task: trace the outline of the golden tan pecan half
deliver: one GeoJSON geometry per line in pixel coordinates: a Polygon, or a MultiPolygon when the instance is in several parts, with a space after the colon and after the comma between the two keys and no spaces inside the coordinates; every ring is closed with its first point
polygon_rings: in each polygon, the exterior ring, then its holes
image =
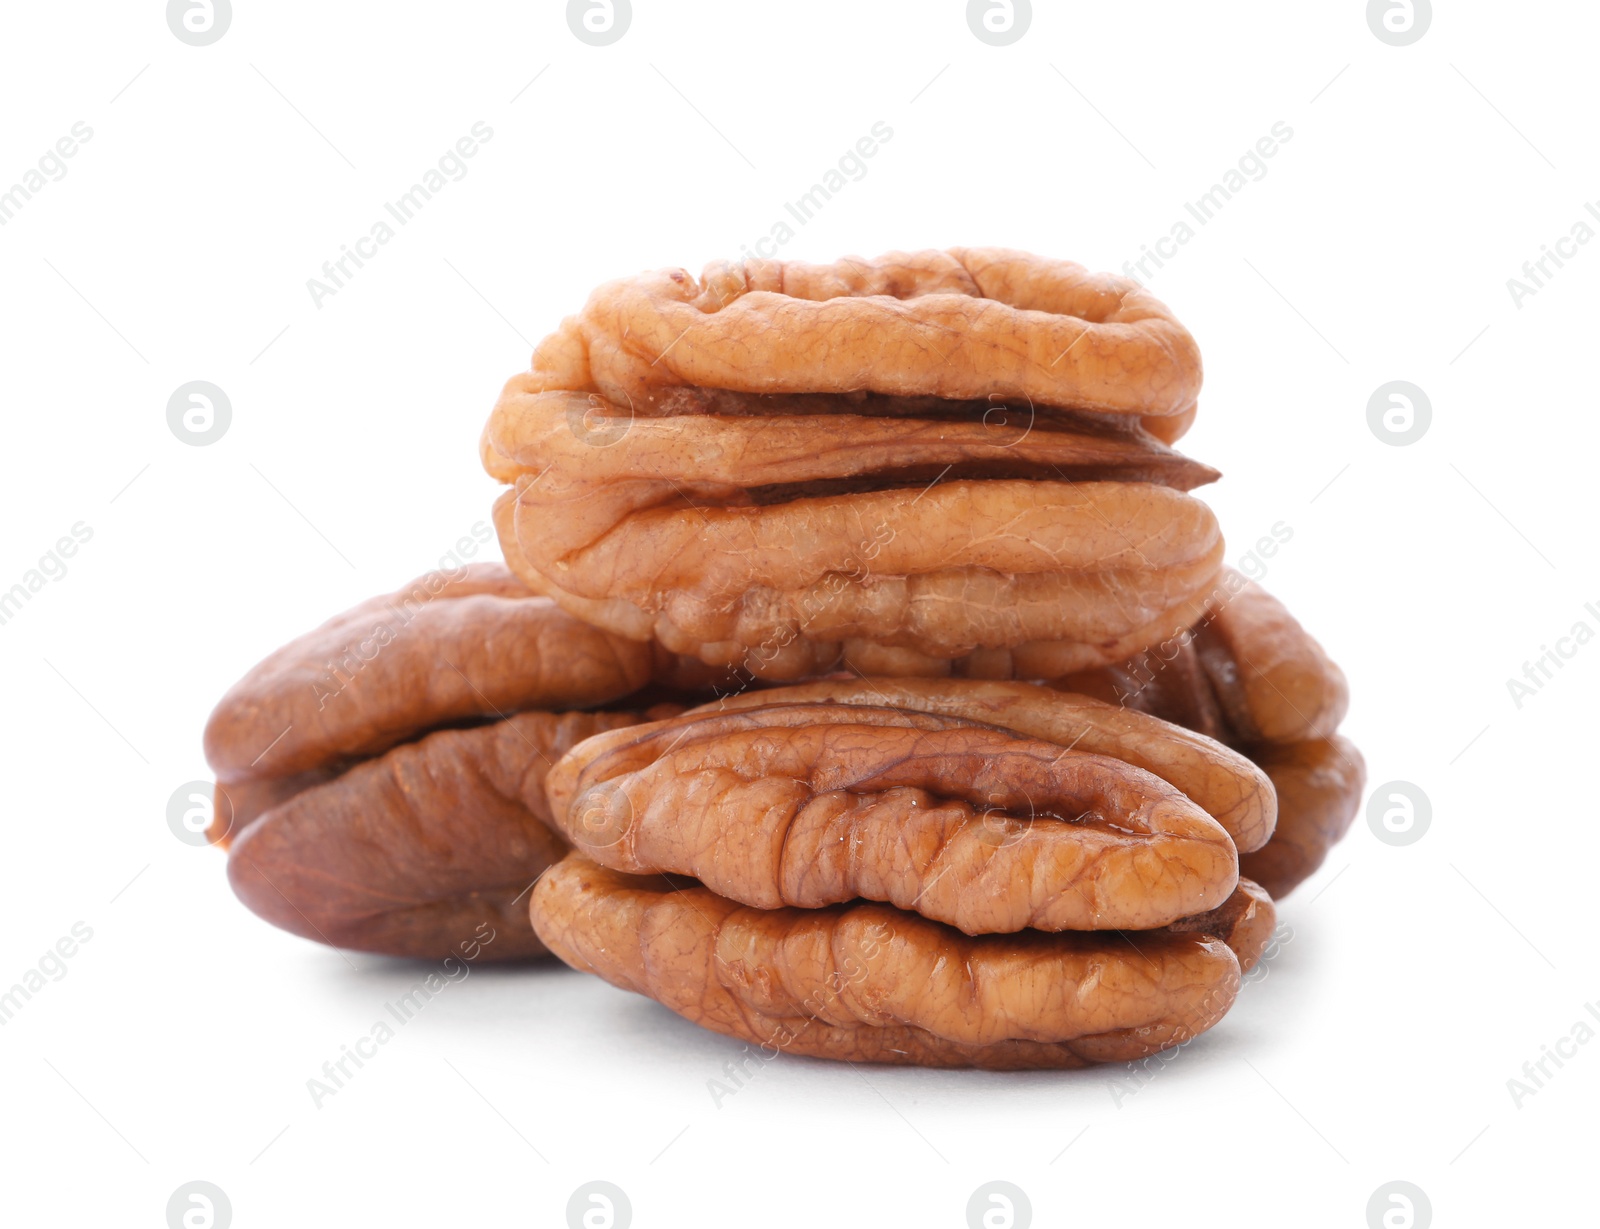
{"type": "Polygon", "coordinates": [[[751,504],[739,492],[678,484],[666,458],[656,458],[669,479],[589,486],[551,470],[530,476],[502,499],[495,515],[506,554],[528,584],[582,618],[627,637],[658,640],[670,650],[775,679],[794,679],[829,669],[851,641],[905,649],[937,664],[980,650],[1018,650],[1046,644],[1056,672],[1108,664],[1185,627],[1200,615],[1221,563],[1224,541],[1207,506],[1181,492],[1145,483],[973,478],[751,504]]]}
{"type": "Polygon", "coordinates": [[[1186,794],[1221,825],[1242,853],[1262,847],[1273,833],[1277,803],[1271,782],[1251,760],[1209,738],[1135,710],[1031,683],[964,679],[849,678],[836,678],[778,688],[744,691],[703,706],[701,712],[741,711],[770,704],[827,702],[898,708],[977,720],[1087,753],[1108,756],[1153,773],[1186,794]]]}
{"type": "Polygon", "coordinates": [[[974,934],[1023,930],[1151,929],[1221,905],[1237,883],[1237,853],[1225,829],[1190,798],[1142,767],[963,718],[856,704],[794,702],[721,713],[703,711],[585,741],[560,762],[547,781],[555,823],[576,847],[608,867],[627,872],[692,874],[713,892],[755,907],[817,907],[860,898],[885,901],[974,934]]]}
{"type": "Polygon", "coordinates": [[[661,270],[607,283],[535,350],[531,367],[543,389],[599,392],[617,403],[648,408],[664,389],[681,386],[752,393],[868,393],[961,400],[999,396],[1029,403],[1143,417],[1171,441],[1191,421],[1202,378],[1199,348],[1166,307],[1135,282],[1112,275],[1090,273],[1079,265],[994,247],[890,254],[873,261],[851,258],[826,266],[774,261],[711,264],[698,282],[682,269],[661,270]]]}
{"type": "Polygon", "coordinates": [[[774,1051],[873,1063],[905,1063],[950,1067],[1069,1067],[1139,1058],[1196,1036],[1221,1019],[1238,992],[1238,960],[1225,942],[1213,935],[1159,931],[1129,935],[962,935],[949,927],[879,903],[814,909],[749,909],[701,887],[610,871],[574,852],[545,875],[533,889],[533,923],[546,946],[569,964],[662,1003],[691,1021],[774,1051]]]}
{"type": "Polygon", "coordinates": [[[949,927],[886,905],[858,904],[822,909],[751,909],[692,883],[621,874],[574,853],[542,877],[531,893],[533,923],[542,941],[569,965],[655,999],[695,1023],[772,1051],[855,1061],[1003,1069],[1079,1067],[1092,1062],[1134,1060],[1199,1035],[1221,1018],[1238,992],[1239,962],[1224,940],[1205,933],[963,935],[949,927]]]}

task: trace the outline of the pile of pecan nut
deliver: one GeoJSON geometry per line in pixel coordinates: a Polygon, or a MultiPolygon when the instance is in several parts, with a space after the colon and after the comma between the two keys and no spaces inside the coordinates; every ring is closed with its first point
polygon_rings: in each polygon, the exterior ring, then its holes
{"type": "Polygon", "coordinates": [[[1188,492],[1219,475],[1172,449],[1194,418],[1202,374],[1196,343],[1167,309],[1134,282],[1007,250],[953,249],[818,266],[767,260],[647,274],[601,286],[506,386],[480,442],[484,467],[506,485],[494,515],[506,563],[454,566],[342,614],[263,660],[218,705],[205,734],[217,784],[213,839],[229,848],[229,880],[248,907],[285,930],[342,947],[420,958],[522,959],[548,954],[768,1051],[867,1061],[998,1068],[1070,1067],[1139,1058],[1192,1038],[1222,1019],[1273,936],[1276,900],[1313,872],[1354,817],[1365,778],[1360,754],[1335,732],[1348,702],[1343,675],[1279,602],[1227,566],[1215,516],[1188,492]]]}

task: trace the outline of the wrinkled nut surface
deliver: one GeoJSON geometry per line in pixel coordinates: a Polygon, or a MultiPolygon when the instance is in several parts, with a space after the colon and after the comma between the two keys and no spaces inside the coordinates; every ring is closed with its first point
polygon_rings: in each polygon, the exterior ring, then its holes
{"type": "Polygon", "coordinates": [[[698,282],[682,269],[660,270],[608,283],[536,349],[531,367],[544,388],[595,392],[620,405],[648,411],[664,388],[689,387],[756,394],[861,393],[963,401],[997,396],[1017,402],[1168,420],[1166,438],[1174,440],[1193,413],[1203,376],[1198,346],[1167,308],[1131,279],[1089,272],[1080,265],[998,248],[955,249],[846,259],[829,266],[765,260],[709,265],[698,282]]]}
{"type": "Polygon", "coordinates": [[[211,837],[225,846],[266,809],[364,759],[439,726],[494,719],[527,709],[554,711],[591,708],[636,693],[653,680],[672,690],[703,691],[732,677],[704,665],[591,627],[529,591],[504,564],[465,565],[457,574],[429,573],[396,592],[365,601],[277,650],[249,671],[220,701],[207,723],[203,742],[220,791],[211,837]]]}
{"type": "Polygon", "coordinates": [[[568,846],[552,829],[543,784],[549,767],[583,738],[640,720],[636,713],[524,713],[486,726],[439,731],[387,751],[268,809],[232,843],[227,870],[234,892],[253,912],[287,931],[338,947],[422,959],[460,958],[467,943],[476,944],[475,959],[501,961],[545,954],[529,923],[524,897],[534,879],[563,856],[568,846]]]}
{"type": "Polygon", "coordinates": [[[1241,856],[1241,871],[1259,882],[1275,898],[1281,898],[1321,867],[1331,847],[1345,835],[1361,804],[1366,778],[1364,759],[1351,741],[1336,735],[1329,738],[1281,744],[1263,744],[1251,752],[1273,781],[1279,801],[1279,824],[1272,840],[1259,850],[1241,856]]]}
{"type": "Polygon", "coordinates": [[[1276,909],[1272,897],[1263,885],[1241,875],[1238,886],[1232,895],[1218,909],[1177,921],[1165,929],[1174,933],[1195,933],[1212,935],[1224,941],[1236,955],[1242,973],[1249,973],[1262,958],[1272,941],[1277,921],[1276,909]]]}
{"type": "Polygon", "coordinates": [[[1195,629],[1117,666],[1067,675],[1052,684],[1160,717],[1223,742],[1247,755],[1272,778],[1278,801],[1278,825],[1265,847],[1243,853],[1240,870],[1280,899],[1320,867],[1332,845],[1344,835],[1361,804],[1366,765],[1354,744],[1334,733],[1349,706],[1346,676],[1280,602],[1229,568],[1223,578],[1223,592],[1195,629]]]}
{"type": "Polygon", "coordinates": [[[1187,795],[1223,827],[1241,853],[1261,848],[1274,831],[1277,803],[1270,780],[1254,763],[1210,738],[1139,711],[1029,683],[956,679],[855,678],[825,680],[733,695],[704,706],[697,712],[732,712],[770,704],[827,702],[899,708],[981,721],[1082,752],[1111,757],[1153,773],[1187,795]]]}
{"type": "Polygon", "coordinates": [[[1221,563],[1222,539],[1210,510],[1183,492],[1217,477],[1139,427],[1140,413],[1170,426],[1187,421],[1200,373],[1191,338],[1135,284],[1011,252],[963,250],[819,267],[766,263],[710,269],[703,288],[680,270],[609,284],[535,351],[532,370],[509,381],[483,435],[486,468],[510,486],[495,515],[506,558],[530,586],[596,626],[780,681],[823,672],[841,661],[874,672],[937,675],[971,652],[1045,654],[1055,674],[1118,661],[1193,622],[1221,563]]]}
{"type": "Polygon", "coordinates": [[[555,710],[596,706],[637,691],[651,679],[656,663],[652,648],[587,626],[544,598],[535,597],[503,564],[468,564],[456,576],[431,572],[394,593],[365,601],[277,650],[246,674],[222,699],[206,724],[204,751],[220,782],[229,784],[318,770],[382,752],[422,730],[457,721],[496,717],[528,708],[555,710]]]}
{"type": "Polygon", "coordinates": [[[1240,985],[1240,961],[1224,940],[1204,931],[1089,934],[964,935],[947,926],[884,904],[851,904],[822,909],[752,909],[699,886],[611,871],[574,852],[539,880],[531,895],[533,924],[546,945],[571,966],[652,998],[702,1026],[771,1050],[854,1061],[1000,1069],[1065,1068],[1140,1058],[1194,1037],[1212,1026],[1231,1006],[1240,985]]]}
{"type": "Polygon", "coordinates": [[[1187,631],[1116,666],[1059,677],[1055,685],[1156,715],[1234,746],[1328,738],[1336,731],[1348,708],[1348,686],[1343,672],[1276,598],[1229,567],[1207,612],[1187,631]]]}
{"type": "MultiPolygon", "coordinates": [[[[206,749],[219,778],[211,838],[230,849],[229,875],[236,892],[252,911],[297,934],[353,949],[439,959],[475,942],[488,960],[542,954],[517,895],[567,848],[551,830],[543,792],[544,773],[570,747],[589,735],[645,719],[633,712],[527,712],[505,721],[517,709],[597,705],[625,695],[647,704],[647,683],[702,687],[713,679],[708,667],[589,627],[528,590],[502,565],[474,564],[452,574],[430,573],[397,592],[362,603],[269,656],[228,693],[207,724],[206,749]],[[479,924],[498,937],[484,944],[479,924]]],[[[652,716],[680,711],[665,703],[652,716]]]]}
{"type": "Polygon", "coordinates": [[[532,510],[534,485],[503,495],[494,512],[505,552],[524,579],[580,618],[628,637],[655,637],[671,651],[771,680],[791,680],[846,666],[868,674],[1048,678],[1125,659],[1144,647],[1180,633],[1201,614],[1224,546],[1209,508],[1183,495],[1137,484],[960,483],[937,484],[924,495],[893,491],[797,502],[786,509],[721,509],[678,502],[631,523],[547,573],[532,561],[554,540],[542,528],[561,516],[532,510]],[[589,597],[563,586],[585,568],[596,582],[589,597]],[[657,571],[688,588],[659,589],[657,571]],[[1000,566],[1044,569],[1007,573],[1000,566]]]}
{"type": "Polygon", "coordinates": [[[704,710],[587,741],[558,763],[546,783],[556,824],[578,850],[613,870],[691,875],[722,897],[759,908],[818,907],[860,899],[884,901],[973,934],[1038,930],[1153,929],[1221,905],[1238,884],[1237,850],[1225,829],[1192,800],[1158,776],[1132,764],[960,717],[877,705],[779,702],[722,713],[704,710]]]}
{"type": "MultiPolygon", "coordinates": [[[[1018,439],[1002,438],[983,424],[859,416],[726,418],[695,414],[621,421],[616,442],[600,447],[581,429],[572,393],[527,394],[513,382],[496,410],[490,433],[523,467],[496,517],[506,554],[530,585],[578,615],[618,633],[778,679],[827,669],[852,641],[905,648],[940,662],[980,650],[1063,643],[1076,651],[1066,666],[1103,665],[1193,621],[1220,566],[1223,542],[1208,507],[1173,487],[1122,478],[1152,472],[1153,448],[1034,426],[1018,439]]],[[[1198,467],[1174,456],[1158,474],[1190,484],[1198,467]]]]}

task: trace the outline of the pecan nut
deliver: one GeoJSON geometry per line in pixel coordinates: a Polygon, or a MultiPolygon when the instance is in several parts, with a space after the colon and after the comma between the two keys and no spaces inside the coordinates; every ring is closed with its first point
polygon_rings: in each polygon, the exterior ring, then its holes
{"type": "Polygon", "coordinates": [[[780,703],[776,698],[735,712],[700,711],[590,739],[557,764],[546,783],[556,824],[578,850],[615,871],[691,875],[722,897],[758,908],[818,907],[860,899],[883,901],[973,934],[1042,930],[1153,929],[1221,905],[1238,884],[1237,850],[1225,829],[1190,798],[1154,774],[1129,763],[961,717],[852,703],[780,703]]]}
{"type": "MultiPolygon", "coordinates": [[[[1237,888],[1222,905],[1211,911],[1174,922],[1165,929],[1174,933],[1202,933],[1222,939],[1236,955],[1242,973],[1247,973],[1259,963],[1273,940],[1277,919],[1273,897],[1265,886],[1241,874],[1237,888]]],[[[1247,860],[1242,855],[1241,866],[1247,860]]]]}
{"type": "Polygon", "coordinates": [[[1187,795],[1222,826],[1242,854],[1262,847],[1273,833],[1278,807],[1271,782],[1252,761],[1212,739],[1139,711],[1029,683],[985,680],[850,677],[836,678],[766,690],[751,690],[722,698],[698,711],[732,712],[769,704],[822,702],[889,707],[968,719],[993,725],[1079,751],[1110,757],[1153,773],[1187,795]]]}
{"type": "Polygon", "coordinates": [[[1274,898],[1281,898],[1320,867],[1332,845],[1344,835],[1358,810],[1365,782],[1365,764],[1355,745],[1335,733],[1349,705],[1345,675],[1279,601],[1231,569],[1225,572],[1220,595],[1196,627],[1119,665],[1065,676],[1053,685],[1095,696],[1203,733],[1245,753],[1272,778],[1278,801],[1278,826],[1266,846],[1242,852],[1241,871],[1264,885],[1274,898]]]}
{"type": "Polygon", "coordinates": [[[1278,599],[1228,567],[1203,616],[1182,633],[1115,666],[1058,677],[1055,685],[1151,713],[1239,747],[1330,737],[1348,709],[1348,686],[1343,672],[1278,599]]]}
{"type": "MultiPolygon", "coordinates": [[[[534,925],[547,946],[571,966],[657,1000],[689,1020],[772,1051],[855,1061],[998,1069],[1065,1068],[1141,1058],[1204,1033],[1227,1012],[1240,986],[1240,960],[1225,940],[1203,929],[1109,934],[1042,933],[966,936],[945,925],[886,905],[856,903],[823,909],[753,909],[699,886],[606,869],[576,851],[541,878],[531,894],[534,925]]],[[[1238,919],[1271,913],[1249,901],[1231,913],[1230,929],[1243,938],[1256,929],[1238,919]]]]}
{"type": "Polygon", "coordinates": [[[548,714],[534,711],[468,730],[442,730],[408,742],[289,797],[261,814],[232,842],[226,871],[235,894],[254,913],[286,931],[336,947],[407,957],[441,959],[458,953],[458,945],[490,928],[481,959],[500,961],[544,955],[526,914],[525,897],[532,882],[566,853],[568,844],[553,831],[542,786],[549,765],[587,736],[639,720],[639,714],[618,712],[548,714]]]}
{"type": "Polygon", "coordinates": [[[1271,840],[1258,850],[1241,855],[1241,871],[1259,882],[1276,898],[1281,898],[1320,867],[1332,846],[1342,839],[1360,808],[1366,777],[1363,756],[1349,740],[1337,735],[1328,738],[1258,746],[1251,753],[1272,780],[1279,800],[1279,824],[1271,840]]]}
{"type": "Polygon", "coordinates": [[[758,394],[859,392],[956,400],[983,399],[992,394],[1032,404],[1142,417],[1174,440],[1193,414],[1203,376],[1198,346],[1169,310],[1136,282],[1115,275],[1091,273],[1079,265],[997,248],[891,253],[872,262],[853,257],[829,266],[762,260],[712,263],[698,282],[682,269],[662,270],[608,283],[534,351],[533,370],[548,388],[594,391],[619,404],[648,407],[663,387],[696,387],[758,394]]]}
{"type": "Polygon", "coordinates": [[[551,828],[542,784],[549,766],[584,737],[645,719],[640,712],[510,712],[600,705],[633,694],[653,678],[704,682],[704,668],[581,624],[546,599],[534,597],[501,565],[472,565],[453,577],[432,573],[394,594],[367,601],[272,654],[229,691],[207,724],[206,750],[218,777],[212,839],[230,848],[228,873],[235,892],[250,909],[283,928],[333,945],[405,956],[444,957],[487,922],[499,939],[483,947],[487,960],[542,954],[520,901],[532,879],[563,855],[567,845],[551,828]]]}
{"type": "Polygon", "coordinates": [[[424,730],[453,722],[486,719],[529,708],[558,710],[596,706],[633,693],[650,681],[657,662],[651,647],[594,629],[534,595],[502,564],[470,564],[455,575],[433,572],[392,593],[367,600],[290,642],[253,667],[219,702],[206,726],[203,748],[220,784],[231,787],[319,772],[382,752],[424,730]]]}
{"type": "Polygon", "coordinates": [[[799,679],[844,665],[865,672],[941,676],[961,657],[1016,657],[1018,677],[1051,677],[1124,659],[1146,646],[1177,634],[1201,615],[1224,545],[1210,509],[1181,493],[1145,484],[946,480],[921,495],[896,490],[800,499],[775,506],[715,506],[675,494],[664,506],[632,512],[590,501],[589,508],[619,512],[622,519],[596,522],[592,541],[562,559],[550,470],[537,480],[503,496],[494,514],[505,552],[528,583],[580,618],[628,637],[656,638],[672,651],[775,680],[799,679]]]}

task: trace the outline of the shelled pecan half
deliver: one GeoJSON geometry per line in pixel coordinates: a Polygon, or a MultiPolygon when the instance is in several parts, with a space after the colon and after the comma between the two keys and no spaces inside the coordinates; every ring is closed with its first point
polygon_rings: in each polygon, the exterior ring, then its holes
{"type": "MultiPolygon", "coordinates": [[[[565,853],[566,843],[551,830],[543,786],[546,771],[572,746],[592,734],[645,719],[642,711],[573,711],[630,700],[641,709],[665,694],[650,683],[703,682],[704,667],[587,626],[529,592],[502,566],[477,564],[450,575],[433,573],[392,594],[362,603],[269,656],[230,690],[207,723],[206,750],[218,777],[211,837],[230,849],[228,874],[236,893],[252,910],[283,929],[336,946],[407,956],[444,958],[486,922],[498,938],[483,946],[483,959],[512,959],[543,953],[527,920],[524,897],[533,879],[565,853]]],[[[678,711],[664,703],[652,716],[678,711]]]]}
{"type": "Polygon", "coordinates": [[[1219,596],[1196,626],[1116,666],[1077,673],[1055,680],[1054,685],[1159,717],[1213,737],[1251,757],[1272,779],[1278,798],[1278,826],[1270,842],[1241,856],[1241,872],[1259,881],[1276,898],[1281,898],[1320,867],[1332,845],[1345,834],[1360,805],[1366,777],[1364,760],[1354,745],[1335,733],[1348,708],[1348,688],[1343,672],[1279,601],[1231,569],[1225,571],[1219,596]]]}

